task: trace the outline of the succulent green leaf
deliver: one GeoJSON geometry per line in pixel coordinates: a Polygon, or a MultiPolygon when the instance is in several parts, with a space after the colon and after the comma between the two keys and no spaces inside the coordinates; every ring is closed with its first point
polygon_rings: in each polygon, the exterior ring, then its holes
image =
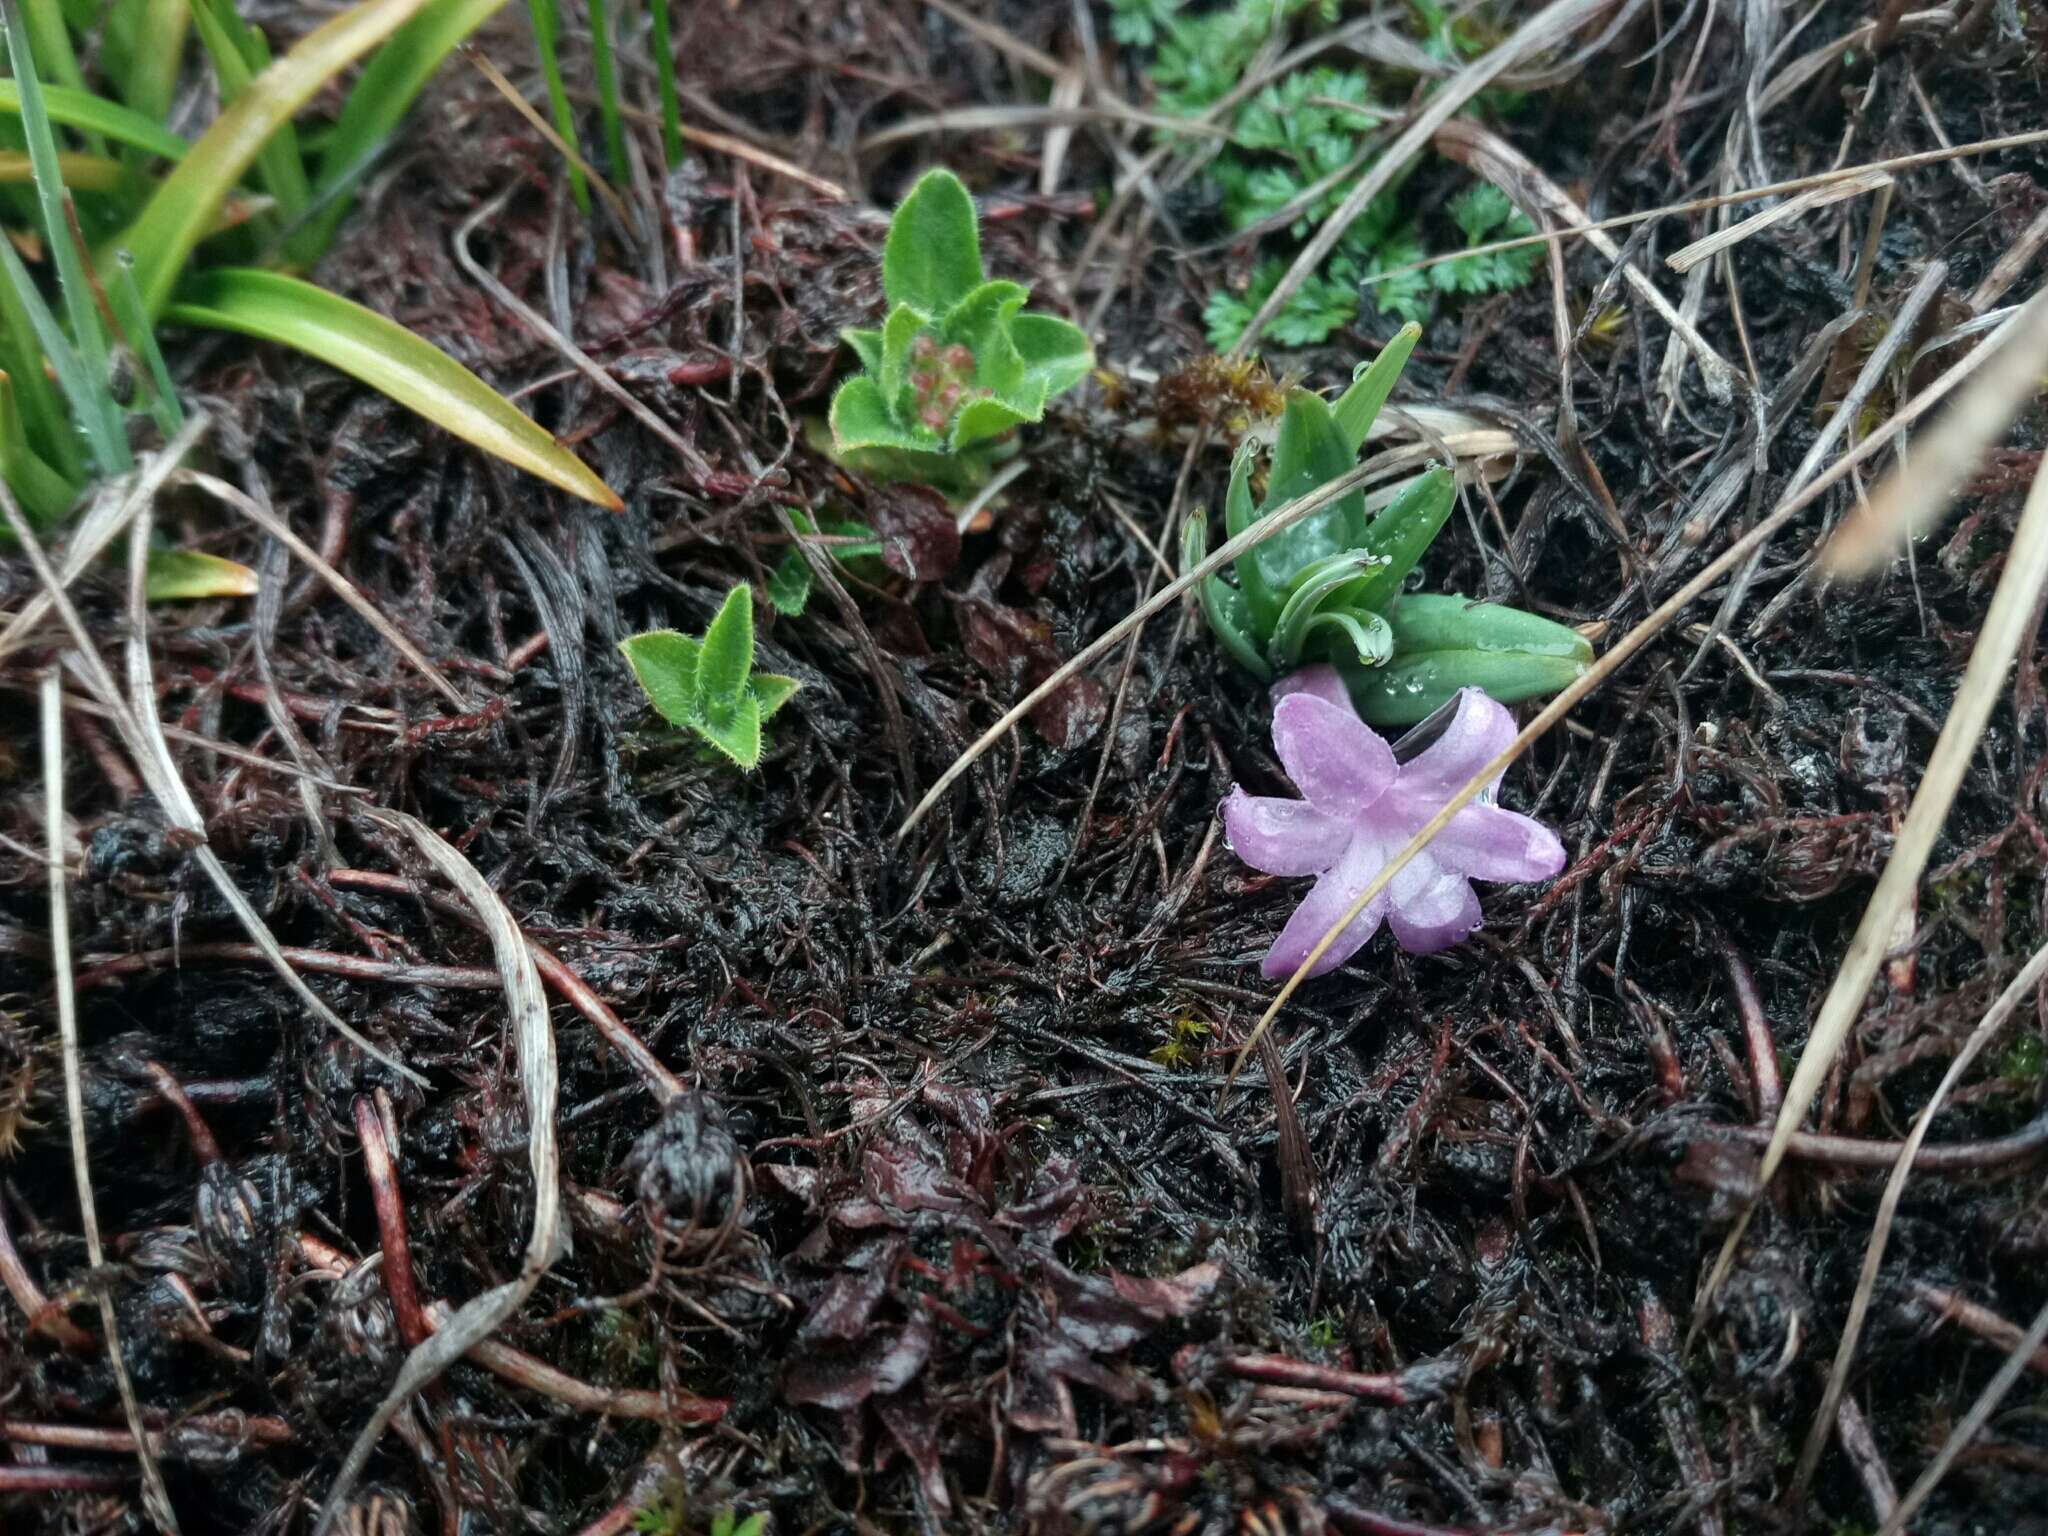
{"type": "MultiPolygon", "coordinates": [[[[1196,589],[1205,616],[1216,639],[1239,664],[1263,681],[1270,681],[1272,673],[1253,635],[1250,616],[1241,593],[1222,579],[1221,573],[1211,573],[1196,589]]],[[[1207,556],[1207,537],[1203,517],[1197,516],[1189,518],[1183,531],[1181,567],[1183,573],[1196,569],[1207,556]]]]}
{"type": "Polygon", "coordinates": [[[885,244],[883,264],[884,295],[891,306],[907,303],[931,316],[943,315],[983,280],[976,211],[965,187],[949,170],[933,169],[919,179],[892,217],[885,244]]]}
{"type": "Polygon", "coordinates": [[[1410,323],[1402,328],[1371,364],[1360,371],[1332,408],[1332,413],[1354,458],[1364,442],[1375,419],[1388,398],[1421,334],[1420,326],[1410,323]]]}
{"type": "Polygon", "coordinates": [[[1321,611],[1347,609],[1359,576],[1377,563],[1367,554],[1347,551],[1319,561],[1301,573],[1274,626],[1268,650],[1277,669],[1291,669],[1301,663],[1314,620],[1321,611]]]}
{"type": "Polygon", "coordinates": [[[756,703],[759,721],[766,722],[792,698],[801,686],[798,680],[781,674],[754,673],[749,681],[749,688],[756,703]]]}
{"type": "MultiPolygon", "coordinates": [[[[1246,552],[1237,560],[1239,583],[1263,628],[1278,623],[1279,603],[1311,564],[1361,547],[1366,527],[1362,492],[1355,490],[1246,552]]],[[[1292,391],[1282,417],[1260,516],[1313,491],[1351,470],[1356,460],[1324,401],[1308,391],[1292,391]]]]}
{"type": "Polygon", "coordinates": [[[1363,610],[1328,608],[1311,615],[1306,624],[1311,633],[1321,630],[1335,631],[1321,639],[1332,659],[1375,669],[1385,665],[1394,655],[1395,644],[1390,625],[1381,615],[1363,610]]]}
{"type": "Polygon", "coordinates": [[[1227,534],[1234,538],[1250,526],[1258,514],[1251,493],[1250,478],[1256,455],[1256,442],[1249,438],[1240,444],[1233,457],[1232,472],[1226,493],[1225,514],[1227,534]]]}
{"type": "Polygon", "coordinates": [[[761,706],[751,691],[743,693],[721,710],[708,713],[693,724],[696,731],[741,769],[750,770],[758,765],[762,753],[761,706]]]}
{"type": "Polygon", "coordinates": [[[882,366],[882,333],[880,329],[848,327],[841,331],[842,339],[855,350],[864,370],[871,374],[879,374],[882,366]]]}
{"type": "Polygon", "coordinates": [[[1085,332],[1056,316],[1025,313],[1017,315],[1010,329],[1010,338],[1020,357],[1027,377],[1044,381],[1044,398],[1048,401],[1069,390],[1085,378],[1094,365],[1094,353],[1085,332]]]}
{"type": "Polygon", "coordinates": [[[697,723],[697,681],[701,644],[696,639],[672,630],[656,630],[632,635],[618,645],[656,712],[673,725],[692,729],[697,723]]]}
{"type": "Polygon", "coordinates": [[[917,451],[927,445],[900,427],[888,406],[875,379],[863,374],[846,380],[834,394],[829,411],[829,419],[835,450],[842,453],[855,449],[884,448],[917,451]]]}
{"type": "Polygon", "coordinates": [[[699,709],[704,716],[722,715],[744,695],[753,663],[754,635],[751,587],[742,582],[730,591],[703,635],[697,673],[699,709]]]}
{"type": "Polygon", "coordinates": [[[1415,594],[1401,598],[1387,614],[1395,645],[1394,659],[1382,667],[1368,669],[1339,664],[1361,717],[1376,725],[1398,725],[1419,722],[1467,686],[1477,686],[1503,704],[1552,694],[1582,676],[1594,657],[1590,644],[1573,630],[1548,619],[1500,605],[1472,602],[1453,595],[1415,594]]]}
{"type": "Polygon", "coordinates": [[[1438,465],[1410,482],[1372,522],[1365,535],[1364,549],[1383,563],[1364,581],[1355,606],[1376,611],[1383,610],[1400,595],[1402,584],[1438,534],[1455,502],[1455,476],[1450,469],[1438,465]]]}

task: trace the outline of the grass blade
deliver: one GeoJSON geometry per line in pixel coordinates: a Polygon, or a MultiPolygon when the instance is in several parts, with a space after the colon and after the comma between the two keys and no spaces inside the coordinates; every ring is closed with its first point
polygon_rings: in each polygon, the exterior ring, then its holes
{"type": "Polygon", "coordinates": [[[189,24],[188,0],[118,0],[108,13],[103,46],[103,64],[119,82],[125,104],[153,122],[161,122],[168,116],[174,95],[189,24]]]}
{"type": "MultiPolygon", "coordinates": [[[[46,85],[40,91],[48,120],[86,133],[103,135],[108,139],[168,160],[182,159],[188,147],[186,141],[139,112],[86,91],[46,85]]],[[[23,109],[19,82],[0,78],[0,113],[19,115],[23,109]]]]}
{"type": "MultiPolygon", "coordinates": [[[[66,389],[78,426],[85,433],[98,467],[105,473],[120,473],[131,465],[120,412],[108,384],[108,344],[75,233],[75,221],[31,52],[11,0],[0,0],[0,20],[20,94],[21,114],[47,243],[58,274],[76,358],[66,389]]],[[[33,286],[10,249],[7,277],[14,282],[33,321],[40,300],[27,302],[33,286]]],[[[46,335],[43,346],[64,379],[59,353],[46,335]]]]}
{"type": "MultiPolygon", "coordinates": [[[[560,66],[558,47],[560,28],[559,10],[556,0],[529,0],[529,9],[536,48],[541,63],[552,113],[557,131],[564,142],[580,154],[581,147],[560,66]]],[[[591,209],[587,184],[580,170],[572,163],[570,170],[571,193],[581,214],[588,219],[591,209]]]]}
{"type": "Polygon", "coordinates": [[[680,111],[668,0],[649,0],[652,48],[656,65],[660,102],[664,159],[667,168],[672,171],[681,163],[684,153],[680,124],[680,111]]]}
{"type": "MultiPolygon", "coordinates": [[[[77,191],[116,192],[135,185],[132,172],[118,161],[106,156],[86,153],[60,152],[57,157],[59,177],[66,187],[77,191]]],[[[34,181],[34,163],[28,152],[0,150],[0,184],[28,184],[34,181]]]]}
{"type": "Polygon", "coordinates": [[[591,34],[593,73],[599,101],[602,130],[606,147],[607,170],[615,181],[626,175],[628,169],[624,151],[623,124],[616,65],[610,30],[609,6],[605,0],[587,0],[587,13],[591,34]]]}
{"type": "Polygon", "coordinates": [[[117,252],[108,298],[126,344],[147,368],[151,386],[151,415],[165,438],[173,437],[183,424],[183,412],[152,325],[144,307],[134,277],[132,256],[126,251],[117,252]]]}
{"type": "Polygon", "coordinates": [[[58,83],[76,89],[83,89],[83,77],[74,52],[62,9],[56,0],[19,0],[21,16],[26,30],[28,46],[34,57],[38,74],[47,74],[58,83]]]}
{"type": "Polygon", "coordinates": [[[17,497],[32,525],[44,528],[64,517],[75,497],[77,488],[37,455],[28,441],[17,402],[13,377],[0,372],[0,474],[17,497]]]}
{"type": "Polygon", "coordinates": [[[371,311],[301,280],[259,270],[230,268],[207,272],[195,283],[189,299],[171,307],[167,315],[175,321],[231,331],[292,347],[329,363],[472,444],[588,501],[617,511],[621,502],[583,462],[466,368],[412,332],[371,311]]]}
{"type": "Polygon", "coordinates": [[[295,261],[310,262],[325,252],[350,204],[353,190],[448,53],[502,7],[507,0],[432,0],[381,47],[359,76],[324,146],[313,182],[314,217],[295,235],[288,248],[295,261]]]}
{"type": "MultiPolygon", "coordinates": [[[[222,104],[231,107],[271,63],[268,46],[261,33],[241,20],[232,7],[217,0],[195,0],[190,9],[192,21],[211,60],[222,104]]],[[[264,185],[288,219],[301,216],[312,198],[295,132],[287,120],[279,122],[258,151],[257,162],[264,185]]]]}
{"type": "Polygon", "coordinates": [[[137,284],[149,314],[161,313],[188,259],[223,200],[274,133],[335,75],[387,38],[421,9],[426,0],[365,0],[307,34],[227,107],[155,194],[118,243],[135,253],[137,284]]]}

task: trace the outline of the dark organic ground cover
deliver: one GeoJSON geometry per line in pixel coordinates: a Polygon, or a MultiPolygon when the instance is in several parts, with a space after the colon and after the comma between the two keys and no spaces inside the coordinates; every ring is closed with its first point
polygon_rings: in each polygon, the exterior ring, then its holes
{"type": "MultiPolygon", "coordinates": [[[[961,537],[933,497],[850,482],[803,438],[846,358],[836,330],[873,319],[881,207],[936,156],[984,194],[990,263],[1055,303],[1115,167],[1087,129],[1044,196],[1035,134],[923,135],[856,157],[863,135],[940,108],[1016,102],[1040,86],[1018,60],[912,0],[678,6],[690,116],[858,190],[850,201],[713,149],[633,203],[646,229],[577,220],[549,149],[465,66],[428,101],[324,275],[512,389],[625,495],[622,516],[567,503],[319,369],[212,342],[182,363],[217,412],[216,467],[322,547],[474,702],[459,715],[283,551],[204,504],[167,503],[172,526],[265,572],[270,601],[155,613],[160,703],[218,852],[333,1008],[431,1079],[423,1092],[319,1029],[258,961],[104,731],[74,711],[67,768],[89,1153],[112,1270],[93,1276],[80,1238],[54,1044],[32,686],[56,642],[7,664],[0,772],[0,1440],[72,1491],[6,1498],[10,1531],[138,1529],[133,1459],[90,1296],[104,1278],[187,1530],[302,1531],[427,1311],[511,1276],[532,1215],[525,1131],[490,944],[411,849],[356,808],[405,809],[456,843],[550,954],[566,1214],[575,1241],[486,1359],[456,1365],[387,1436],[351,1513],[361,1531],[707,1531],[717,1510],[769,1511],[776,1531],[1856,1531],[1912,1479],[2004,1354],[1995,1330],[2048,1300],[2043,1035],[2031,1009],[1935,1126],[1946,1159],[1909,1185],[1840,1431],[1804,1508],[1777,1502],[1821,1392],[1892,1145],[1981,1011],[2042,939],[2044,695],[2032,645],[1961,792],[1895,961],[1691,1350],[1682,1348],[1701,1274],[1750,1186],[1771,1098],[1837,965],[1953,691],[2040,448],[2037,408],[1912,566],[1862,590],[1806,585],[1811,544],[1854,496],[1838,487],[1770,549],[1725,642],[1702,644],[1719,588],[1517,766],[1505,794],[1561,829],[1572,863],[1549,888],[1495,893],[1473,943],[1416,961],[1380,939],[1340,974],[1309,985],[1226,1097],[1222,1075],[1271,993],[1255,964],[1291,897],[1222,848],[1213,811],[1231,782],[1277,789],[1261,693],[1176,613],[1039,711],[898,848],[890,838],[916,796],[1006,704],[1148,592],[1172,509],[1220,500],[1236,406],[1199,358],[1203,294],[1245,267],[1184,204],[1179,251],[1156,229],[1081,283],[1078,316],[1116,282],[1098,338],[1105,375],[1056,407],[990,524],[961,537]],[[787,546],[777,507],[859,516],[883,532],[887,561],[763,628],[762,665],[803,680],[760,771],[741,780],[658,729],[613,647],[635,628],[700,628],[734,580],[762,581],[787,546]],[[487,203],[468,248],[681,437],[679,455],[487,296],[458,263],[453,232],[487,203]],[[205,739],[287,760],[283,733],[352,793],[317,797],[205,739]],[[417,1294],[386,1283],[402,1233],[417,1294]]],[[[1617,306],[1579,345],[1566,447],[1549,281],[1439,313],[1401,398],[1453,404],[1515,436],[1516,462],[1429,555],[1429,582],[1622,632],[1774,501],[1874,337],[1815,343],[1847,311],[1870,202],[1857,198],[1753,237],[1703,290],[1701,331],[1760,382],[1755,402],[1657,390],[1668,330],[1583,243],[1565,247],[1565,304],[1617,306]]],[[[1735,185],[2038,127],[2042,33],[1994,3],[1968,40],[1907,28],[1764,113],[1751,86],[1776,69],[1751,6],[1639,7],[1498,129],[1598,216],[1735,185]]],[[[2048,159],[2038,146],[1919,168],[1900,180],[1867,287],[1878,318],[1939,258],[1942,329],[2041,206],[2048,159]]],[[[1916,1530],[2048,1531],[2048,1384],[2037,1370],[1959,1462],[1916,1530]]],[[[987,13],[1017,41],[1078,57],[1071,9],[1008,3],[987,13]]],[[[1370,323],[1272,366],[1327,386],[1378,345],[1370,323]]],[[[110,646],[126,622],[112,569],[84,583],[84,610],[110,646]]],[[[1900,6],[1824,4],[1794,54],[1900,6]]],[[[1636,253],[1670,295],[1673,232],[1661,224],[1636,253]]],[[[525,80],[524,30],[503,26],[490,51],[525,80]]],[[[0,600],[18,608],[34,579],[10,554],[0,600]]],[[[1443,196],[1432,161],[1404,195],[1443,196]]]]}

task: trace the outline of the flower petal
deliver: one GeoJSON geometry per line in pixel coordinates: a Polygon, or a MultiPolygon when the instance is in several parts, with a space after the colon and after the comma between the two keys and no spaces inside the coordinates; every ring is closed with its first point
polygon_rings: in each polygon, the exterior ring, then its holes
{"type": "Polygon", "coordinates": [[[1298,876],[1323,872],[1338,860],[1351,833],[1348,825],[1315,809],[1307,801],[1250,795],[1235,787],[1221,805],[1228,845],[1245,864],[1268,874],[1298,876]]]}
{"type": "MultiPolygon", "coordinates": [[[[1411,890],[1404,898],[1400,876],[1395,881],[1394,899],[1388,912],[1389,925],[1402,948],[1410,954],[1431,954],[1461,942],[1480,926],[1484,918],[1477,898],[1465,876],[1431,865],[1434,878],[1419,890],[1411,890]]],[[[1403,875],[1422,862],[1419,858],[1403,875]]]]}
{"type": "Polygon", "coordinates": [[[1268,695],[1276,706],[1282,698],[1297,694],[1309,694],[1348,711],[1355,711],[1347,688],[1336,668],[1326,663],[1297,669],[1272,685],[1268,695]]]}
{"type": "Polygon", "coordinates": [[[1526,882],[1551,878],[1564,867],[1567,854],[1557,835],[1533,818],[1493,806],[1473,805],[1463,809],[1429,845],[1429,852],[1446,867],[1469,877],[1500,882],[1526,882]]]}
{"type": "MultiPolygon", "coordinates": [[[[1279,934],[1263,962],[1262,973],[1270,980],[1287,979],[1350,905],[1386,860],[1384,852],[1373,838],[1355,836],[1336,864],[1320,877],[1279,934]]],[[[1388,906],[1388,895],[1384,890],[1350,923],[1307,974],[1315,977],[1343,965],[1374,935],[1388,906]]]]}
{"type": "MultiPolygon", "coordinates": [[[[1435,795],[1438,806],[1511,743],[1517,731],[1511,713],[1477,687],[1466,687],[1458,692],[1451,717],[1431,744],[1401,767],[1402,786],[1435,795]]],[[[1489,794],[1499,783],[1498,775],[1488,787],[1489,794]]]]}
{"type": "Polygon", "coordinates": [[[1320,812],[1353,821],[1383,796],[1396,779],[1397,769],[1391,748],[1346,705],[1341,708],[1314,694],[1296,693],[1283,697],[1275,707],[1273,733],[1275,748],[1290,778],[1320,812]]]}

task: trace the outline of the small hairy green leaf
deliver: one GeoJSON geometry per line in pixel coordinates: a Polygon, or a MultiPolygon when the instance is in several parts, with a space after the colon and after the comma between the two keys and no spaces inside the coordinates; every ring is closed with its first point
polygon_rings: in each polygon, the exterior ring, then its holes
{"type": "Polygon", "coordinates": [[[836,448],[840,451],[881,448],[916,451],[928,445],[899,425],[874,378],[862,373],[846,380],[834,394],[829,411],[829,423],[836,448]]]}
{"type": "Polygon", "coordinates": [[[931,169],[920,178],[893,215],[885,243],[883,266],[883,292],[891,305],[909,304],[930,316],[942,315],[983,280],[976,212],[966,188],[949,170],[931,169]]]}
{"type": "Polygon", "coordinates": [[[809,563],[800,549],[793,546],[786,550],[770,573],[766,586],[766,594],[771,607],[784,617],[796,618],[805,611],[812,591],[814,578],[809,563]]]}
{"type": "Polygon", "coordinates": [[[1094,352],[1085,332],[1061,318],[1047,315],[1028,313],[1017,315],[1009,335],[1022,361],[1026,376],[1044,381],[1044,399],[1049,400],[1069,390],[1083,380],[1094,366],[1094,352]]]}
{"type": "Polygon", "coordinates": [[[732,588],[704,633],[698,665],[697,684],[700,711],[708,717],[726,711],[743,696],[753,664],[754,634],[751,588],[744,582],[732,588]]]}
{"type": "Polygon", "coordinates": [[[697,681],[700,641],[673,630],[655,630],[629,636],[618,645],[656,712],[671,724],[686,728],[694,727],[698,716],[697,681]]]}
{"type": "Polygon", "coordinates": [[[749,678],[749,688],[757,706],[759,719],[765,723],[793,697],[801,685],[797,679],[780,674],[756,672],[749,678]]]}
{"type": "Polygon", "coordinates": [[[883,333],[880,329],[848,327],[842,330],[841,336],[854,350],[861,362],[863,369],[871,374],[879,374],[882,368],[883,354],[883,333]]]}
{"type": "Polygon", "coordinates": [[[760,704],[751,692],[746,692],[720,709],[706,712],[695,724],[696,732],[744,771],[758,766],[763,746],[760,704]]]}

